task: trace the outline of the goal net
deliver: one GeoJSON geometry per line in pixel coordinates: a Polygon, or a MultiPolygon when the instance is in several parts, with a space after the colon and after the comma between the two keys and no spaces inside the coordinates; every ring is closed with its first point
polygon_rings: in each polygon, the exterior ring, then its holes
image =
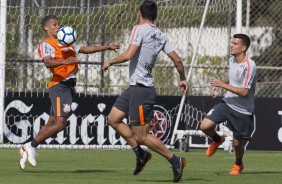
{"type": "MultiPolygon", "coordinates": [[[[39,59],[37,52],[38,45],[44,37],[44,33],[41,27],[41,20],[45,15],[54,14],[59,17],[60,24],[72,26],[76,29],[78,36],[76,44],[83,45],[105,45],[113,43],[120,43],[123,47],[117,52],[121,53],[127,49],[129,37],[133,26],[138,23],[137,18],[137,12],[140,5],[140,0],[105,0],[101,1],[53,0],[19,0],[15,1],[7,0],[6,27],[6,38],[0,37],[3,43],[5,39],[6,47],[5,58],[6,62],[5,71],[5,85],[6,99],[13,98],[17,100],[6,100],[4,134],[4,143],[8,143],[13,146],[17,146],[35,137],[39,130],[48,121],[48,110],[39,106],[36,102],[28,103],[20,99],[27,96],[34,100],[34,95],[39,101],[46,98],[47,84],[51,75],[49,71],[39,59]],[[26,115],[35,108],[42,109],[37,115],[26,115]]],[[[205,41],[200,43],[196,59],[198,63],[193,73],[190,93],[205,95],[209,94],[209,88],[206,84],[211,75],[220,75],[225,73],[226,57],[228,50],[228,46],[231,12],[234,6],[226,0],[213,1],[209,7],[207,23],[202,36],[205,41]],[[213,67],[214,63],[218,66],[213,67]]],[[[199,29],[206,1],[185,0],[163,1],[156,1],[159,7],[156,25],[165,32],[171,43],[182,58],[187,69],[189,68],[191,58],[199,33],[199,29]]],[[[69,148],[121,149],[128,147],[125,141],[115,133],[113,129],[107,125],[105,111],[102,103],[97,105],[97,111],[96,115],[73,114],[69,119],[68,127],[57,135],[46,140],[40,147],[69,148]],[[91,131],[96,131],[95,143],[92,136],[91,131]],[[76,138],[79,133],[80,139],[76,138]]],[[[103,52],[90,55],[79,55],[80,61],[79,65],[78,82],[76,88],[78,95],[91,96],[114,96],[119,94],[128,86],[128,73],[127,64],[112,67],[109,72],[105,73],[99,68],[103,62],[117,54],[113,52],[103,52]]],[[[158,94],[170,96],[181,95],[178,85],[178,75],[173,65],[164,54],[161,54],[153,72],[156,80],[155,85],[158,94]]]]}

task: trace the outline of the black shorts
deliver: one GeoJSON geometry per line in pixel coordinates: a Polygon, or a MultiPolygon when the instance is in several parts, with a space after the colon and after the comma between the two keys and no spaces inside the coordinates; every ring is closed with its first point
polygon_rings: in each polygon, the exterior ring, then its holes
{"type": "Polygon", "coordinates": [[[252,131],[253,127],[252,128],[253,120],[253,115],[248,115],[240,113],[234,110],[228,106],[225,102],[222,102],[216,105],[207,113],[206,118],[209,119],[218,124],[227,121],[229,124],[233,132],[233,137],[237,139],[241,139],[250,140],[251,138],[252,131]]]}
{"type": "Polygon", "coordinates": [[[143,86],[139,85],[141,86],[131,86],[124,92],[119,96],[114,105],[116,108],[124,112],[129,115],[130,120],[130,124],[133,126],[141,126],[151,122],[154,116],[153,107],[155,103],[156,96],[156,92],[154,87],[147,87],[143,86]]]}
{"type": "Polygon", "coordinates": [[[69,117],[71,113],[71,106],[75,92],[75,91],[74,87],[76,83],[76,79],[72,79],[72,78],[66,81],[62,81],[55,85],[50,88],[49,89],[49,95],[51,102],[51,106],[50,115],[56,116],[69,117]]]}

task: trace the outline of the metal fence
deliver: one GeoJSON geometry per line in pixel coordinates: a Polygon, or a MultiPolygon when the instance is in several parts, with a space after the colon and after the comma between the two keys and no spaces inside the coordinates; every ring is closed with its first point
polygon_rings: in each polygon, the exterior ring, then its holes
{"type": "MultiPolygon", "coordinates": [[[[47,92],[47,83],[51,74],[38,57],[37,48],[40,42],[44,37],[44,33],[41,27],[41,19],[48,14],[56,14],[59,18],[60,24],[73,26],[77,30],[78,36],[77,45],[104,45],[114,43],[120,43],[122,47],[117,53],[108,51],[89,55],[77,55],[80,59],[78,78],[77,92],[87,94],[120,94],[128,85],[128,64],[111,67],[107,73],[101,70],[102,63],[127,49],[130,34],[133,27],[137,23],[137,13],[141,0],[50,0],[7,0],[6,25],[0,25],[6,27],[6,37],[0,36],[0,43],[6,43],[5,50],[0,50],[0,59],[5,57],[5,92],[47,92]]],[[[282,0],[247,0],[243,2],[242,14],[243,32],[250,36],[252,42],[248,54],[257,64],[257,84],[256,97],[282,97],[282,31],[281,22],[282,0]]],[[[230,37],[236,33],[236,0],[212,0],[210,4],[196,58],[197,64],[192,72],[190,92],[191,95],[210,95],[209,81],[211,77],[225,78],[227,71],[227,62],[229,55],[229,45],[230,37]]],[[[199,33],[199,28],[206,1],[190,0],[156,0],[159,7],[156,25],[165,32],[171,43],[182,58],[187,72],[199,33]]],[[[155,86],[159,95],[180,95],[178,84],[179,77],[172,63],[165,55],[161,54],[153,71],[155,78],[155,86]]]]}

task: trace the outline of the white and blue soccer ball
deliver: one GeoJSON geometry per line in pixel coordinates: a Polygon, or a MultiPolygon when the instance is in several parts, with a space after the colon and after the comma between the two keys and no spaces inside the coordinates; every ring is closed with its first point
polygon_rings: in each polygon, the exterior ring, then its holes
{"type": "Polygon", "coordinates": [[[77,34],[75,29],[69,26],[64,26],[60,28],[57,34],[57,38],[60,43],[60,44],[65,45],[72,45],[77,39],[77,34]]]}

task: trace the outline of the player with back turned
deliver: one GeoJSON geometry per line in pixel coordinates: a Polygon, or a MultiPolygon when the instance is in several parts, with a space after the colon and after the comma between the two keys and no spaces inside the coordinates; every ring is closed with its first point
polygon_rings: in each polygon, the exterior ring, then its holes
{"type": "Polygon", "coordinates": [[[217,134],[214,127],[219,123],[227,121],[229,122],[233,132],[233,143],[236,159],[234,164],[229,174],[233,175],[240,174],[244,168],[243,160],[244,150],[244,145],[245,141],[250,140],[252,131],[252,125],[254,110],[254,98],[256,82],[256,66],[255,62],[246,56],[246,52],[250,44],[250,38],[244,34],[235,34],[231,39],[231,55],[234,56],[229,59],[229,66],[228,79],[224,81],[217,79],[212,79],[210,82],[213,88],[213,94],[220,88],[227,90],[222,102],[214,106],[207,114],[200,126],[203,132],[213,140],[206,152],[206,156],[212,156],[217,150],[220,145],[225,141],[224,137],[217,134]]]}
{"type": "Polygon", "coordinates": [[[76,74],[78,71],[78,66],[76,54],[81,53],[86,54],[98,52],[106,50],[112,50],[119,49],[120,45],[98,46],[61,45],[57,39],[57,33],[60,28],[57,16],[53,15],[48,15],[43,18],[42,23],[42,27],[46,34],[46,38],[40,44],[38,51],[40,57],[47,68],[49,68],[53,75],[49,83],[48,82],[49,95],[51,102],[50,116],[46,125],[41,128],[39,132],[32,141],[25,144],[19,150],[21,158],[20,163],[20,168],[25,169],[27,159],[32,166],[36,166],[36,147],[48,138],[64,130],[67,124],[67,120],[71,113],[71,106],[74,94],[75,94],[76,74]]]}
{"type": "Polygon", "coordinates": [[[156,93],[153,81],[152,70],[155,64],[158,55],[162,50],[172,60],[180,76],[179,86],[185,94],[187,92],[188,86],[185,76],[184,67],[181,59],[171,46],[168,41],[163,32],[160,31],[154,23],[157,16],[157,4],[152,1],[144,0],[138,13],[139,24],[134,27],[130,39],[130,43],[127,51],[104,63],[103,68],[105,71],[112,65],[125,62],[130,60],[129,65],[130,84],[129,88],[118,97],[108,116],[108,122],[128,143],[133,149],[136,155],[136,167],[133,173],[135,175],[139,174],[145,165],[151,158],[151,153],[142,149],[139,145],[145,145],[150,149],[161,155],[169,161],[172,167],[174,176],[173,181],[178,182],[181,178],[186,163],[185,159],[174,155],[171,151],[166,148],[163,142],[149,133],[150,127],[150,123],[153,118],[153,108],[156,98],[156,93]],[[131,128],[121,120],[129,115],[131,128]]]}

